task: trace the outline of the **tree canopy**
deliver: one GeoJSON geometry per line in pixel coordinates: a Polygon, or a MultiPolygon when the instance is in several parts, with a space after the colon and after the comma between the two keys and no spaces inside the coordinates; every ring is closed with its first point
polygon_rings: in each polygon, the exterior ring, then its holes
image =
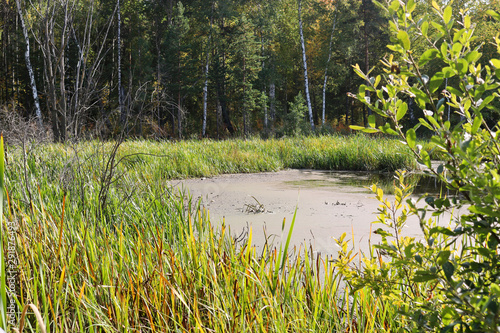
{"type": "MultiPolygon", "coordinates": [[[[92,136],[111,137],[125,130],[128,135],[159,138],[212,137],[263,135],[281,135],[287,133],[286,122],[299,93],[305,94],[304,76],[298,12],[300,3],[313,124],[319,129],[347,131],[351,124],[365,125],[371,110],[350,96],[363,81],[353,73],[353,65],[358,64],[365,70],[381,71],[379,60],[388,52],[389,30],[385,13],[370,0],[301,0],[240,1],[236,0],[162,0],[154,1],[132,0],[54,0],[31,2],[19,0],[3,2],[1,15],[0,90],[1,119],[16,117],[25,121],[34,118],[52,133],[55,141],[92,136]]],[[[490,39],[498,30],[497,24],[486,14],[486,10],[499,5],[497,1],[454,1],[456,8],[468,8],[478,23],[478,44],[490,39]]],[[[431,1],[418,1],[416,11],[433,16],[431,1]]],[[[493,52],[494,48],[484,42],[483,53],[493,52]]],[[[302,120],[310,122],[309,115],[302,120]]]]}

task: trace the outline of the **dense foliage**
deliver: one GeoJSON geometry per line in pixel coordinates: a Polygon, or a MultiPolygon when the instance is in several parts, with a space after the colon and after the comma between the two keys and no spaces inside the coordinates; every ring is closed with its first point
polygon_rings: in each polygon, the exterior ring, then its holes
{"type": "MultiPolygon", "coordinates": [[[[265,136],[288,133],[290,118],[297,119],[297,96],[301,91],[305,100],[311,99],[313,123],[327,129],[346,130],[348,124],[365,124],[371,110],[348,96],[363,80],[353,75],[352,66],[358,62],[363,69],[374,65],[380,71],[379,59],[385,54],[389,34],[384,12],[377,8],[371,0],[344,1],[304,0],[239,1],[229,0],[168,0],[154,1],[132,0],[64,0],[31,2],[18,0],[3,2],[0,20],[1,27],[0,78],[0,124],[5,131],[19,128],[21,122],[34,116],[44,127],[39,132],[47,132],[57,141],[86,137],[111,137],[124,130],[132,136],[185,138],[204,136],[215,138],[239,135],[261,134],[265,136]],[[301,17],[310,96],[304,93],[303,56],[299,34],[298,4],[302,7],[301,17]],[[35,86],[38,94],[34,97],[35,86]]],[[[485,18],[485,8],[497,6],[499,1],[468,0],[455,4],[474,8],[473,16],[483,36],[494,35],[499,27],[485,18]]],[[[430,13],[429,1],[419,1],[416,10],[430,13]]],[[[33,133],[35,125],[23,129],[33,133]]],[[[308,113],[302,122],[310,123],[308,113]]]]}
{"type": "MultiPolygon", "coordinates": [[[[427,171],[446,184],[448,191],[437,197],[428,196],[417,202],[409,199],[411,188],[405,185],[404,174],[400,175],[394,203],[384,198],[382,190],[374,186],[373,190],[381,202],[378,221],[385,226],[376,231],[383,236],[383,242],[364,260],[364,268],[360,270],[347,270],[356,286],[369,286],[376,294],[395,301],[403,314],[413,321],[413,329],[470,332],[498,332],[500,328],[500,209],[499,201],[500,195],[500,143],[499,136],[500,124],[486,121],[487,112],[496,112],[500,89],[500,45],[498,37],[491,41],[498,51],[493,54],[483,54],[475,36],[476,25],[469,14],[475,8],[463,8],[457,13],[450,5],[441,7],[433,1],[434,19],[416,13],[416,2],[391,1],[385,6],[391,18],[392,44],[388,47],[396,53],[385,60],[385,75],[372,77],[358,70],[359,74],[370,84],[360,87],[358,98],[388,122],[378,127],[374,116],[369,120],[370,126],[361,130],[369,132],[383,132],[401,137],[427,171]],[[415,141],[417,130],[424,128],[433,133],[431,140],[443,159],[439,166],[432,165],[428,152],[421,150],[415,141]],[[416,126],[405,130],[402,123],[411,102],[423,109],[424,116],[419,118],[416,126]],[[419,223],[422,231],[421,239],[405,236],[403,227],[409,223],[419,223]],[[425,52],[417,56],[414,52],[414,45],[427,44],[425,52]],[[433,72],[424,66],[431,61],[438,70],[433,72]],[[450,109],[459,122],[450,117],[450,109]]],[[[493,18],[500,19],[500,14],[488,11],[493,18]]]]}

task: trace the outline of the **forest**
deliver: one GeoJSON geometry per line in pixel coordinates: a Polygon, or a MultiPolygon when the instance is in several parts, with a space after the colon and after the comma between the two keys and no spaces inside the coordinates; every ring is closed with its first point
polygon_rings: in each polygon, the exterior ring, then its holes
{"type": "MultiPolygon", "coordinates": [[[[386,14],[372,0],[271,0],[267,1],[213,0],[155,0],[53,0],[41,1],[3,0],[1,10],[0,121],[5,132],[23,130],[61,142],[83,138],[111,138],[123,132],[130,137],[157,138],[176,138],[279,137],[301,133],[348,131],[351,124],[366,125],[371,110],[351,96],[364,81],[354,73],[353,66],[358,65],[364,72],[381,73],[380,61],[389,51],[386,46],[391,40],[386,14]]],[[[488,43],[497,33],[500,26],[486,14],[486,9],[499,9],[499,1],[460,0],[452,2],[453,9],[466,8],[476,24],[476,37],[486,56],[495,50],[488,43]]],[[[432,15],[432,1],[417,1],[416,13],[432,15]]],[[[410,121],[422,114],[412,103],[410,121]]],[[[425,49],[414,44],[414,53],[425,49]]],[[[496,113],[489,117],[496,121],[496,113]]],[[[458,19],[459,10],[453,10],[458,19]]]]}

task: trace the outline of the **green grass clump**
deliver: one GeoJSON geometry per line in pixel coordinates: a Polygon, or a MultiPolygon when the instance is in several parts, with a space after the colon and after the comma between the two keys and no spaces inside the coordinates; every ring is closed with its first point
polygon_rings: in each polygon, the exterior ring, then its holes
{"type": "MultiPolygon", "coordinates": [[[[229,172],[251,172],[277,170],[290,167],[331,168],[391,168],[401,162],[398,156],[405,156],[402,145],[392,164],[377,164],[389,143],[357,135],[351,138],[336,137],[298,138],[279,140],[192,141],[175,143],[161,143],[145,141],[126,142],[119,146],[116,157],[109,153],[115,148],[114,143],[85,142],[75,145],[30,146],[25,149],[8,148],[6,172],[7,205],[5,219],[18,225],[16,248],[19,261],[16,293],[20,309],[31,303],[39,310],[48,332],[260,332],[394,331],[404,324],[394,306],[364,289],[354,292],[345,287],[345,278],[337,272],[332,258],[315,257],[308,246],[288,251],[268,246],[259,254],[252,245],[252,233],[243,241],[235,241],[225,228],[213,229],[207,213],[182,194],[172,192],[165,180],[172,178],[206,176],[229,172]],[[363,162],[356,162],[358,156],[364,156],[363,162]]],[[[28,312],[25,331],[36,331],[39,326],[33,313],[28,312]]],[[[3,231],[2,236],[5,245],[7,233],[3,231]]]]}
{"type": "MultiPolygon", "coordinates": [[[[230,173],[244,173],[268,171],[275,171],[288,168],[308,168],[326,170],[379,171],[394,171],[398,169],[415,169],[417,165],[406,146],[396,140],[380,137],[374,138],[359,134],[350,136],[297,137],[274,140],[243,140],[239,139],[223,141],[204,140],[200,141],[158,142],[141,140],[124,142],[118,149],[121,171],[142,173],[158,179],[169,179],[208,176],[230,173]]],[[[32,156],[28,162],[31,172],[38,173],[34,165],[43,161],[52,166],[48,171],[56,177],[68,164],[91,159],[98,153],[103,154],[110,150],[114,143],[84,142],[75,146],[49,145],[44,148],[43,155],[32,156]]],[[[102,165],[103,160],[94,160],[94,166],[102,165]]],[[[20,152],[13,150],[13,155],[20,152]]]]}

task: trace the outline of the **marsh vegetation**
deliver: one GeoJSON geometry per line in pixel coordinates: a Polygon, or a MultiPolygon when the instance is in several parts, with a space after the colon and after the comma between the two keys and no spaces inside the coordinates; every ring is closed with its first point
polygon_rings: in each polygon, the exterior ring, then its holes
{"type": "MultiPolygon", "coordinates": [[[[384,161],[391,161],[384,168],[413,167],[413,162],[396,142],[388,139],[371,139],[360,135],[351,137],[296,138],[277,141],[214,141],[163,143],[131,141],[117,147],[115,158],[109,154],[114,143],[90,142],[73,145],[33,145],[6,148],[6,187],[8,196],[5,218],[18,224],[17,251],[19,262],[17,294],[20,308],[32,302],[39,309],[48,332],[183,331],[233,331],[244,332],[267,331],[277,332],[354,330],[358,327],[393,330],[404,324],[395,318],[396,307],[364,289],[351,295],[349,289],[339,288],[343,276],[334,268],[332,258],[315,256],[307,246],[292,248],[286,238],[257,251],[253,245],[251,233],[238,241],[223,227],[214,227],[205,211],[188,197],[165,185],[173,177],[198,177],[227,172],[252,172],[302,166],[375,169],[384,161]]],[[[29,315],[26,329],[36,330],[37,324],[33,315],[29,315]]],[[[289,221],[284,227],[286,235],[293,222],[289,221]]]]}

